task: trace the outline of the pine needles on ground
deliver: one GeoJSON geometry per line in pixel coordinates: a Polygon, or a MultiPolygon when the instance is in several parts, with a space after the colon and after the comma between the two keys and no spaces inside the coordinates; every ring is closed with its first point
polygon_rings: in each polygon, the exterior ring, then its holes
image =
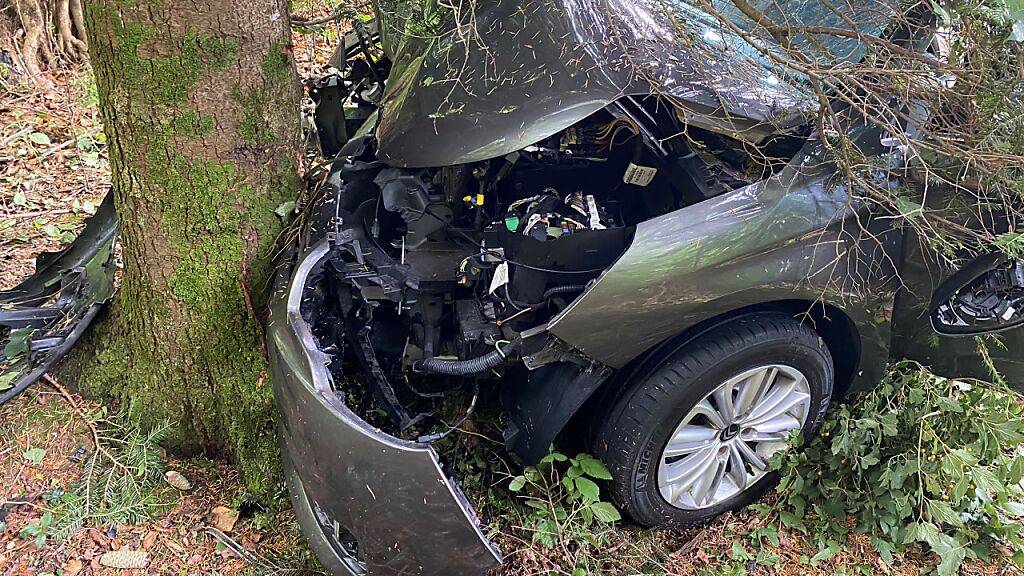
{"type": "Polygon", "coordinates": [[[111,526],[142,523],[154,513],[168,506],[169,498],[162,498],[163,487],[161,481],[164,468],[164,460],[158,445],[169,426],[165,423],[148,430],[141,429],[138,419],[123,411],[111,416],[79,412],[94,433],[95,449],[86,462],[81,479],[55,500],[53,520],[48,531],[50,537],[58,541],[64,541],[82,526],[111,526]]]}

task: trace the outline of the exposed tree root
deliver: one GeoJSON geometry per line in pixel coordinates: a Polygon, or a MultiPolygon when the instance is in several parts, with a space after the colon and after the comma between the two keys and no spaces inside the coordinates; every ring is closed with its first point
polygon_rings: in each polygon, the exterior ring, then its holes
{"type": "Polygon", "coordinates": [[[0,51],[6,52],[7,59],[14,63],[14,72],[25,75],[29,81],[39,81],[44,70],[52,67],[86,60],[88,51],[81,0],[0,0],[0,51]]]}

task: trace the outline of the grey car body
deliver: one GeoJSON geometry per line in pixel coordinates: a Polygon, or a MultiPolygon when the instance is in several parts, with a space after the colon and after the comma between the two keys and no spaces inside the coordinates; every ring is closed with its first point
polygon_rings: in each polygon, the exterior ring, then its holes
{"type": "MultiPolygon", "coordinates": [[[[553,349],[522,355],[533,372],[506,413],[511,423],[505,437],[510,450],[524,461],[535,461],[573,415],[597,390],[612,388],[666,349],[677,348],[718,324],[760,310],[784,310],[811,322],[836,356],[837,395],[868,389],[878,382],[890,357],[922,359],[941,373],[985,376],[971,337],[947,334],[932,326],[938,304],[1006,260],[993,255],[964,274],[940,265],[911,233],[872,213],[834,180],[835,166],[818,140],[812,136],[771,176],[636,223],[622,252],[563,309],[527,336],[553,336],[559,352],[590,361],[586,370],[548,361],[553,349]]],[[[382,35],[394,59],[372,136],[352,139],[342,156],[372,141],[374,163],[408,170],[466,164],[497,158],[534,144],[619,101],[656,92],[677,102],[687,122],[757,144],[773,131],[806,124],[808,97],[796,77],[782,82],[760,57],[736,50],[737,40],[704,19],[688,28],[707,41],[698,48],[679,43],[671,23],[694,9],[684,4],[668,16],[653,2],[496,2],[474,14],[487,44],[463,47],[413,34],[387,38],[409,23],[384,20],[382,35]],[[653,64],[637,74],[636,59],[653,64]],[[698,64],[697,57],[711,53],[718,57],[698,64]]],[[[327,198],[283,273],[270,331],[274,378],[282,415],[282,448],[293,466],[292,495],[304,528],[324,563],[339,573],[402,574],[469,574],[482,572],[500,563],[500,552],[488,541],[453,477],[430,445],[402,439],[367,424],[342,401],[301,304],[319,270],[353,237],[352,218],[337,218],[347,185],[340,166],[327,179],[327,198]]],[[[1015,383],[1024,376],[1016,350],[1024,332],[1015,321],[998,326],[1007,345],[997,363],[1015,383]]],[[[887,155],[879,131],[850,119],[847,130],[865,153],[887,155]]],[[[859,58],[856,42],[831,46],[833,58],[859,58]]],[[[820,17],[818,2],[801,3],[806,18],[820,17]]]]}

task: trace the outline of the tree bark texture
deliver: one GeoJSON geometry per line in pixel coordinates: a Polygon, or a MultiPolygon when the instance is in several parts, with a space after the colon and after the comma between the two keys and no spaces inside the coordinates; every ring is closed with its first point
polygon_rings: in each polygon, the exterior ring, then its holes
{"type": "Polygon", "coordinates": [[[263,492],[276,477],[278,456],[273,431],[273,396],[268,382],[259,311],[264,310],[272,271],[272,253],[282,225],[274,209],[296,196],[299,125],[299,86],[291,51],[288,15],[285,0],[213,0],[207,3],[154,0],[86,0],[85,17],[111,161],[113,190],[119,215],[123,265],[121,284],[111,311],[66,371],[85,393],[118,401],[151,425],[167,419],[173,424],[168,448],[183,453],[217,453],[233,457],[250,487],[263,492]]]}

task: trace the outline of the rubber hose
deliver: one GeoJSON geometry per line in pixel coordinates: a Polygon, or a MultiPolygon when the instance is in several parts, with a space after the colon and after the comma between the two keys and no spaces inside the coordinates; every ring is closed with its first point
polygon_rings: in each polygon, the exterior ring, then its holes
{"type": "Polygon", "coordinates": [[[578,284],[574,285],[569,285],[555,286],[546,290],[543,294],[542,299],[545,301],[555,295],[574,292],[582,292],[586,287],[585,285],[578,284]]]}
{"type": "Polygon", "coordinates": [[[452,376],[465,376],[480,373],[505,363],[507,355],[521,348],[522,342],[521,338],[516,338],[499,351],[497,349],[477,358],[465,360],[449,360],[434,358],[426,358],[420,362],[419,369],[424,372],[452,376]]]}
{"type": "Polygon", "coordinates": [[[506,284],[506,300],[518,309],[533,308],[541,306],[547,303],[549,299],[553,296],[566,293],[581,292],[587,287],[581,284],[575,285],[567,285],[555,286],[546,290],[543,294],[541,301],[532,303],[518,301],[512,299],[508,293],[506,284]]]}

